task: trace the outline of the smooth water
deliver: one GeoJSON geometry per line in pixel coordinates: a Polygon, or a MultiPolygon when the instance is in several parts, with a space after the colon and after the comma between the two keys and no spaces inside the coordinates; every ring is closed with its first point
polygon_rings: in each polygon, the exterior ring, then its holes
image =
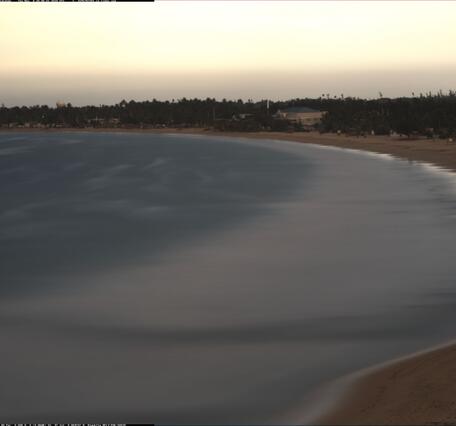
{"type": "Polygon", "coordinates": [[[456,228],[456,177],[433,168],[366,153],[283,142],[176,135],[85,133],[0,133],[0,419],[4,422],[64,422],[249,423],[300,422],[295,413],[305,411],[307,398],[316,388],[346,373],[456,337],[456,264],[452,258],[456,228]]]}

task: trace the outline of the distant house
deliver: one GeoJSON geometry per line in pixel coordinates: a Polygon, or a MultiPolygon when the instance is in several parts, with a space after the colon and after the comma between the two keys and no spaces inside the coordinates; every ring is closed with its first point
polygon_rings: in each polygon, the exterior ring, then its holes
{"type": "Polygon", "coordinates": [[[237,121],[243,120],[247,120],[253,118],[253,114],[245,113],[241,113],[239,114],[235,114],[232,116],[232,120],[237,121]]]}
{"type": "Polygon", "coordinates": [[[320,123],[321,119],[325,113],[325,111],[320,111],[316,110],[306,107],[293,107],[281,110],[278,110],[274,116],[275,118],[282,119],[286,120],[293,123],[298,123],[307,126],[312,126],[316,124],[320,123]]]}
{"type": "Polygon", "coordinates": [[[118,118],[109,118],[106,124],[113,127],[116,127],[120,125],[120,119],[118,118]]]}
{"type": "Polygon", "coordinates": [[[102,118],[94,117],[96,118],[88,119],[88,123],[94,126],[102,126],[104,125],[106,120],[103,118],[102,118]]]}

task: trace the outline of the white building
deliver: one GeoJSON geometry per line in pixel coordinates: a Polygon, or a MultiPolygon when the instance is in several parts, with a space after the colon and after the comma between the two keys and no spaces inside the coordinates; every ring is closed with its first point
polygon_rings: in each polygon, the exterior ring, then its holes
{"type": "Polygon", "coordinates": [[[293,107],[277,111],[273,117],[286,120],[295,123],[299,123],[308,126],[312,126],[321,122],[321,119],[325,113],[325,111],[320,111],[316,110],[306,107],[293,107]]]}

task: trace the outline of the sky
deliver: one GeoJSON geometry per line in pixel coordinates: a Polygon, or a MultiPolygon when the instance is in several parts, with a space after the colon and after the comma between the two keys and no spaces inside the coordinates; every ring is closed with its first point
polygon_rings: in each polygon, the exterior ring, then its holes
{"type": "Polygon", "coordinates": [[[76,105],[117,103],[121,100],[169,99],[214,97],[218,99],[286,99],[300,97],[318,97],[322,94],[368,97],[377,97],[379,92],[391,97],[431,91],[456,89],[456,2],[437,1],[181,1],[159,0],[153,3],[0,3],[0,102],[8,106],[16,105],[53,104],[58,100],[76,105]]]}

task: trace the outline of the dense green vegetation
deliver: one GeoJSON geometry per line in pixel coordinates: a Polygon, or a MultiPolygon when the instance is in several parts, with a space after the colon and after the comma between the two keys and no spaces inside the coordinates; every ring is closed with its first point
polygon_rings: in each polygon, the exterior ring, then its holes
{"type": "Polygon", "coordinates": [[[430,94],[415,96],[408,98],[398,98],[394,99],[380,98],[374,100],[354,99],[353,98],[324,100],[321,109],[328,111],[322,122],[322,127],[325,131],[360,132],[369,132],[373,131],[377,134],[387,134],[392,131],[405,135],[418,134],[428,136],[437,135],[441,137],[447,137],[456,133],[456,92],[450,91],[449,95],[441,93],[434,95],[430,94]]]}
{"type": "Polygon", "coordinates": [[[325,132],[340,132],[356,134],[370,133],[387,134],[393,131],[405,135],[417,134],[431,136],[449,137],[456,134],[456,92],[451,91],[447,94],[437,93],[391,99],[381,97],[371,100],[348,97],[323,95],[317,99],[296,99],[270,103],[268,111],[266,101],[253,102],[240,100],[234,101],[224,99],[220,101],[213,99],[183,99],[168,101],[153,100],[141,102],[123,101],[115,105],[106,105],[75,107],[70,104],[53,108],[47,106],[15,107],[0,107],[0,126],[5,127],[157,127],[214,127],[221,130],[250,131],[261,130],[303,130],[300,125],[288,123],[274,118],[274,114],[277,110],[295,106],[304,106],[328,112],[316,129],[325,132]]]}

